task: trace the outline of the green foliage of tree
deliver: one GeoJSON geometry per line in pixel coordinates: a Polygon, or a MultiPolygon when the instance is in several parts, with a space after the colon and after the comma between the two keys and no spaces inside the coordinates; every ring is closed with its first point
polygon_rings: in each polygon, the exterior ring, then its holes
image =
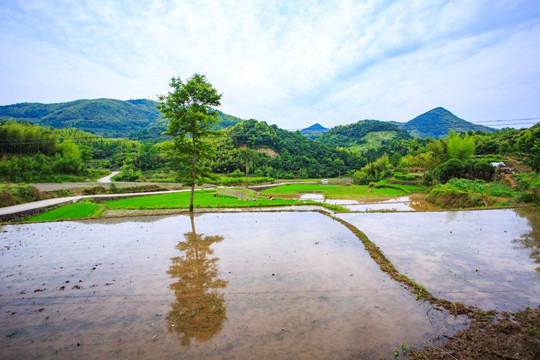
{"type": "Polygon", "coordinates": [[[204,75],[196,73],[184,83],[179,77],[173,77],[169,85],[174,90],[166,95],[160,95],[158,108],[169,121],[168,129],[166,134],[174,138],[173,147],[180,159],[185,160],[190,158],[191,162],[192,187],[191,192],[190,212],[193,212],[193,200],[195,183],[197,178],[197,157],[203,158],[208,156],[212,148],[205,139],[214,132],[211,127],[217,122],[216,113],[209,111],[214,107],[220,105],[221,96],[204,75]]]}
{"type": "Polygon", "coordinates": [[[479,154],[499,154],[501,150],[501,144],[496,140],[490,137],[482,137],[476,144],[476,152],[479,154]]]}
{"type": "Polygon", "coordinates": [[[290,132],[279,128],[275,125],[268,125],[267,123],[250,119],[225,130],[225,134],[230,137],[233,142],[228,144],[237,149],[244,146],[250,149],[271,149],[277,156],[271,156],[264,154],[259,154],[253,164],[254,171],[260,170],[263,175],[282,179],[287,178],[310,177],[318,178],[323,177],[333,177],[361,167],[366,164],[366,160],[358,154],[342,148],[337,148],[310,140],[297,132],[290,132]]]}
{"type": "Polygon", "coordinates": [[[433,172],[434,177],[441,182],[446,182],[451,179],[455,177],[464,177],[464,166],[462,162],[458,159],[453,158],[447,161],[442,164],[436,168],[433,172]]]}
{"type": "Polygon", "coordinates": [[[396,125],[388,122],[373,120],[364,120],[353,124],[338,126],[331,129],[323,134],[317,140],[318,142],[329,145],[344,147],[363,145],[365,142],[364,138],[374,132],[393,132],[393,138],[397,140],[406,139],[410,139],[411,137],[407,132],[402,130],[396,125]]]}
{"type": "Polygon", "coordinates": [[[360,185],[366,185],[372,182],[377,182],[384,179],[390,177],[392,173],[390,169],[390,164],[389,160],[387,156],[383,156],[376,161],[368,164],[358,171],[353,174],[353,183],[360,185]]]}
{"type": "Polygon", "coordinates": [[[46,128],[26,122],[20,122],[9,120],[0,123],[0,153],[11,154],[34,154],[38,152],[48,155],[53,155],[58,151],[57,146],[59,133],[49,128],[46,128]]]}
{"type": "Polygon", "coordinates": [[[447,147],[447,159],[455,159],[464,160],[473,155],[475,151],[475,147],[474,138],[468,135],[462,136],[455,132],[456,131],[451,131],[446,141],[447,147]]]}

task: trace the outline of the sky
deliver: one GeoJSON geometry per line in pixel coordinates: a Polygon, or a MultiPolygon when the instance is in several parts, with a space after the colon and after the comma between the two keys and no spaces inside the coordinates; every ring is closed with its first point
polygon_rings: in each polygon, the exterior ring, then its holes
{"type": "Polygon", "coordinates": [[[54,103],[81,99],[112,98],[124,100],[145,98],[157,100],[157,96],[168,92],[171,77],[189,78],[195,73],[205,74],[222,95],[220,111],[245,119],[254,118],[287,129],[300,129],[315,123],[328,127],[369,119],[404,122],[436,107],[442,106],[465,120],[494,127],[527,127],[540,121],[540,0],[416,0],[314,1],[230,0],[185,1],[163,0],[150,1],[68,0],[0,0],[0,105],[28,102],[54,103]]]}

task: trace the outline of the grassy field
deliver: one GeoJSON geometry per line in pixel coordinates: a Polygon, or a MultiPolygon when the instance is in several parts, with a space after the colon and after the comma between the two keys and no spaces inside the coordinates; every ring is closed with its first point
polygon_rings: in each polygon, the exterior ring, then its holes
{"type": "MultiPolygon", "coordinates": [[[[101,204],[110,209],[180,209],[189,208],[190,192],[181,192],[179,193],[147,196],[117,200],[101,204]]],[[[258,198],[254,200],[242,200],[234,196],[226,195],[219,195],[219,197],[214,197],[215,191],[209,190],[205,191],[197,191],[194,195],[194,208],[237,208],[267,206],[281,206],[298,204],[298,201],[287,199],[278,199],[270,200],[267,198],[258,198]]]]}
{"type": "MultiPolygon", "coordinates": [[[[196,191],[194,197],[194,207],[201,209],[224,208],[243,208],[300,205],[304,204],[323,206],[335,211],[347,211],[347,209],[334,205],[322,204],[311,201],[301,201],[289,198],[279,198],[304,193],[321,193],[331,199],[357,199],[391,197],[403,196],[420,189],[411,186],[384,184],[380,183],[384,187],[374,187],[359,185],[294,184],[282,185],[276,188],[263,191],[260,197],[250,190],[235,188],[222,188],[215,190],[196,191]],[[268,199],[272,194],[273,200],[268,199]]],[[[94,217],[98,217],[107,210],[189,209],[190,192],[173,193],[126,198],[96,204],[85,202],[67,205],[33,217],[25,220],[29,222],[94,217]]]]}
{"type": "MultiPolygon", "coordinates": [[[[153,195],[121,199],[97,204],[86,202],[81,202],[74,204],[69,204],[32,217],[24,221],[27,222],[52,221],[57,220],[96,217],[101,216],[107,209],[116,210],[124,209],[129,210],[166,209],[188,209],[190,200],[190,192],[181,192],[161,195],[153,195]]],[[[276,198],[271,200],[266,197],[256,198],[251,190],[233,189],[219,189],[220,194],[216,197],[216,192],[211,190],[201,191],[194,192],[194,204],[195,208],[239,208],[260,207],[281,206],[311,204],[317,204],[309,201],[301,201],[290,199],[282,199],[276,198]],[[232,193],[238,196],[228,195],[224,193],[232,193]]],[[[333,210],[344,210],[334,206],[333,210]]]]}
{"type": "Polygon", "coordinates": [[[283,195],[289,195],[305,193],[320,193],[331,199],[352,199],[375,198],[401,196],[409,194],[412,191],[405,190],[406,186],[400,185],[388,185],[392,188],[374,188],[367,185],[343,185],[301,184],[289,184],[287,185],[282,185],[278,187],[262,191],[261,193],[267,195],[272,195],[276,196],[283,195]]]}
{"type": "Polygon", "coordinates": [[[65,205],[61,207],[54,209],[44,213],[39,214],[30,218],[24,221],[30,222],[49,221],[64,219],[70,219],[83,218],[95,216],[99,213],[101,209],[100,205],[91,203],[81,202],[82,203],[71,204],[65,205]]]}

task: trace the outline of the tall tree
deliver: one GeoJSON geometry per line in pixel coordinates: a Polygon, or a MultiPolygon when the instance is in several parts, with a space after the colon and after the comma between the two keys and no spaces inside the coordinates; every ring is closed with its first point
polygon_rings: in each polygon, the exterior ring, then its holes
{"type": "Polygon", "coordinates": [[[159,102],[157,107],[165,117],[169,119],[168,129],[164,134],[174,136],[174,149],[179,158],[183,160],[191,159],[191,178],[192,182],[190,206],[190,212],[193,212],[194,191],[197,175],[197,162],[198,158],[206,157],[212,150],[208,143],[205,143],[205,138],[213,132],[212,125],[218,122],[217,115],[213,108],[220,105],[221,96],[204,75],[196,73],[184,83],[179,77],[173,77],[169,85],[173,89],[166,95],[159,95],[159,102]]]}

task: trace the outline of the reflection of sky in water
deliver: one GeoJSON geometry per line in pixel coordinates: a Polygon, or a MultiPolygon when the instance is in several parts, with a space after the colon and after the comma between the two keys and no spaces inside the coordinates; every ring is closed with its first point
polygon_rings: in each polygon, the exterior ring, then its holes
{"type": "Polygon", "coordinates": [[[480,306],[485,309],[495,308],[501,311],[514,311],[527,306],[536,307],[540,302],[540,272],[534,270],[538,265],[531,256],[539,248],[533,249],[524,247],[521,241],[534,231],[526,217],[519,216],[513,209],[501,210],[461,211],[410,213],[391,213],[339,214],[338,216],[356,226],[368,236],[400,271],[424,285],[437,296],[480,306]]]}
{"type": "Polygon", "coordinates": [[[389,211],[414,211],[414,209],[410,207],[407,203],[369,203],[371,204],[355,205],[346,205],[345,207],[352,211],[364,212],[377,211],[382,211],[380,210],[389,211]]]}
{"type": "Polygon", "coordinates": [[[461,322],[436,311],[427,312],[430,306],[416,302],[412,295],[382,273],[355,236],[340,223],[318,213],[220,213],[196,215],[193,226],[188,215],[97,220],[5,226],[0,231],[0,290],[0,335],[4,340],[0,345],[0,358],[20,357],[99,358],[242,358],[254,356],[261,358],[390,358],[395,345],[408,341],[419,344],[449,331],[461,322]]]}
{"type": "Polygon", "coordinates": [[[309,193],[301,195],[300,200],[311,200],[323,203],[342,206],[354,212],[403,211],[435,210],[437,208],[423,200],[411,200],[410,196],[405,196],[396,198],[379,200],[375,199],[365,199],[361,201],[348,199],[328,199],[322,194],[309,193]]]}

